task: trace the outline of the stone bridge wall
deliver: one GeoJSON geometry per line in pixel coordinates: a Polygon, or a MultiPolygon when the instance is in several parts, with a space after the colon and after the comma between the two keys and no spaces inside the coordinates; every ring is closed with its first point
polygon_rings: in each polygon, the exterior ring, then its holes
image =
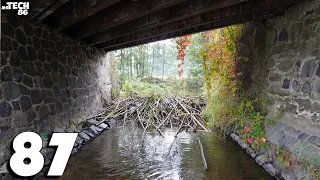
{"type": "Polygon", "coordinates": [[[0,95],[0,165],[8,158],[10,154],[9,148],[13,139],[19,132],[26,131],[32,131],[40,133],[52,131],[53,127],[62,126],[67,126],[72,122],[81,121],[86,117],[101,110],[103,105],[103,100],[111,97],[112,82],[117,82],[112,79],[112,73],[117,72],[109,68],[112,62],[111,58],[111,54],[107,54],[70,38],[64,35],[51,32],[46,27],[40,26],[36,26],[23,22],[14,14],[2,14],[1,21],[1,72],[0,95]]]}
{"type": "MultiPolygon", "coordinates": [[[[311,147],[308,149],[304,148],[307,158],[318,157],[318,162],[320,167],[320,0],[315,0],[304,2],[289,8],[283,16],[266,20],[256,27],[254,32],[256,37],[253,52],[253,58],[256,62],[252,69],[252,83],[251,89],[259,89],[262,94],[266,94],[268,99],[268,119],[276,120],[274,125],[266,125],[267,131],[267,138],[271,143],[285,147],[297,154],[301,153],[302,147],[311,147]]],[[[298,175],[292,172],[283,176],[288,179],[295,179],[298,177],[288,177],[298,175]]],[[[275,162],[275,166],[279,166],[280,162],[275,162]]]]}

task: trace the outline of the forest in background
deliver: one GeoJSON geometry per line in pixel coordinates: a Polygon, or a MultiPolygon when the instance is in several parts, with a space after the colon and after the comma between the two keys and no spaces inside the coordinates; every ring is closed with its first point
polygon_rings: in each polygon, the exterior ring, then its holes
{"type": "Polygon", "coordinates": [[[189,39],[191,43],[190,43],[185,52],[185,60],[183,65],[179,65],[179,61],[177,59],[178,52],[177,45],[178,38],[151,43],[119,50],[115,52],[117,61],[119,80],[121,88],[121,95],[144,94],[146,95],[156,93],[169,93],[175,95],[202,95],[204,92],[204,84],[202,76],[203,75],[202,60],[199,52],[203,46],[204,40],[204,33],[198,33],[193,35],[189,39]],[[179,71],[183,70],[183,73],[179,75],[179,71]]]}

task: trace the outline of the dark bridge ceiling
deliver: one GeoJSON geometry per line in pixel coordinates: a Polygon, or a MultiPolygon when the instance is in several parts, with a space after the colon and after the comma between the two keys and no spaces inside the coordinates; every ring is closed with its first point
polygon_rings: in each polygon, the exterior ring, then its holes
{"type": "Polygon", "coordinates": [[[30,3],[30,8],[28,17],[31,22],[47,24],[52,29],[63,32],[90,45],[109,51],[141,44],[170,38],[192,33],[208,30],[248,21],[255,19],[263,19],[282,14],[287,7],[304,0],[32,0],[30,3]]]}

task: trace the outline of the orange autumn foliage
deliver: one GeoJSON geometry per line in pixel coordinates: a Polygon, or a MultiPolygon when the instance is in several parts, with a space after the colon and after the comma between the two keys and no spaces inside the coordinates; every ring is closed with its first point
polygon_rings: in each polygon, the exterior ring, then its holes
{"type": "MultiPolygon", "coordinates": [[[[177,59],[179,62],[177,66],[179,67],[177,68],[182,68],[182,65],[184,65],[185,55],[186,55],[185,52],[186,49],[190,43],[190,42],[189,38],[193,35],[185,35],[187,36],[183,36],[176,39],[176,41],[175,41],[177,45],[176,48],[178,51],[177,59]]],[[[182,69],[178,71],[178,76],[181,77],[182,77],[183,71],[183,69],[182,69]]],[[[181,81],[180,86],[181,88],[183,84],[183,83],[181,81]]]]}

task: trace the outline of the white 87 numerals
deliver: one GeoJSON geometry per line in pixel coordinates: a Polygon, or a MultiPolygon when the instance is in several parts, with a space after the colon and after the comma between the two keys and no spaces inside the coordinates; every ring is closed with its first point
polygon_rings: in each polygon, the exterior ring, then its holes
{"type": "MultiPolygon", "coordinates": [[[[10,159],[10,166],[13,171],[18,175],[26,177],[34,175],[41,171],[44,164],[44,158],[40,151],[42,147],[42,141],[41,137],[37,134],[33,132],[23,132],[15,137],[13,144],[13,148],[15,152],[10,159]]],[[[49,146],[58,146],[57,150],[49,170],[48,176],[62,176],[67,163],[78,133],[53,133],[49,146]]]]}

